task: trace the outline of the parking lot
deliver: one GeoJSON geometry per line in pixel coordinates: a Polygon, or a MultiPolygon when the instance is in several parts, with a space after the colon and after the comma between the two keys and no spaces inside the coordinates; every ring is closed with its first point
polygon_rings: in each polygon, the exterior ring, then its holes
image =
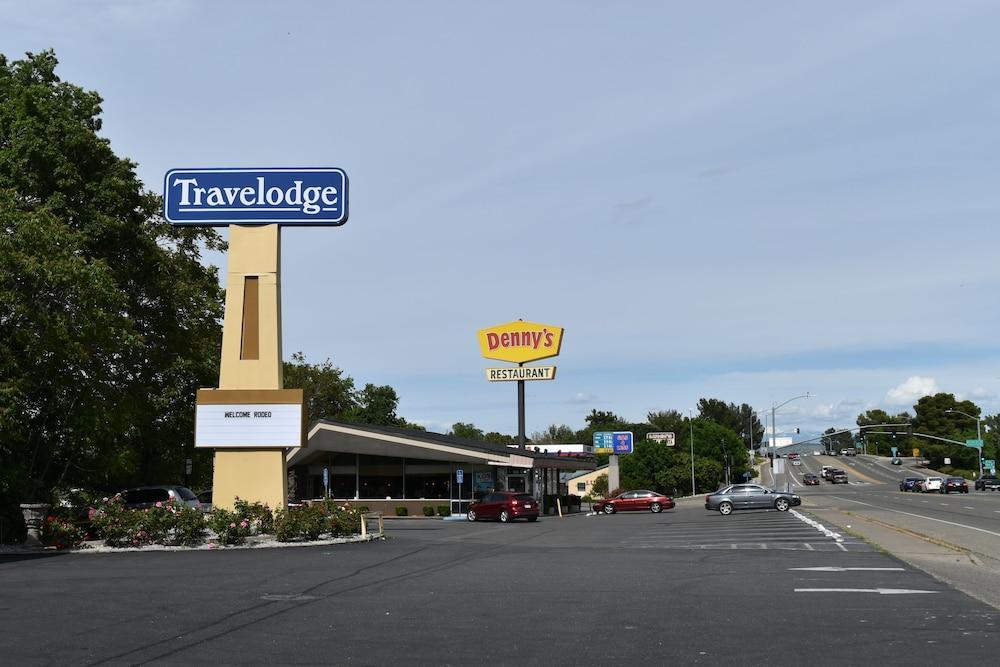
{"type": "Polygon", "coordinates": [[[503,524],[408,520],[389,521],[385,542],[329,547],[177,553],[83,554],[0,562],[1,654],[14,664],[38,662],[79,664],[169,662],[251,662],[361,664],[574,663],[675,660],[686,663],[789,664],[815,659],[896,661],[919,645],[923,658],[961,660],[998,646],[996,610],[951,589],[925,574],[846,535],[840,542],[786,512],[747,512],[726,517],[707,512],[693,499],[668,512],[543,518],[536,523],[503,524]]]}

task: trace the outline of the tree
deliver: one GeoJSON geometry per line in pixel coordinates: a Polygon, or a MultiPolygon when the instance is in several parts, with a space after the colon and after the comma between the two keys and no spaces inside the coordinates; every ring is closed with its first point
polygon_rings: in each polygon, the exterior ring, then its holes
{"type": "Polygon", "coordinates": [[[484,434],[482,430],[476,427],[471,423],[465,423],[459,422],[452,425],[449,435],[470,440],[479,441],[484,440],[484,434]]]}
{"type": "Polygon", "coordinates": [[[576,432],[568,426],[551,424],[544,432],[536,432],[532,434],[531,441],[537,444],[572,443],[576,442],[576,432]]]}
{"type": "Polygon", "coordinates": [[[388,385],[377,386],[369,382],[362,391],[357,393],[355,397],[355,406],[348,416],[348,420],[353,422],[373,425],[404,426],[407,421],[397,416],[398,396],[394,388],[388,385]]]}
{"type": "Polygon", "coordinates": [[[839,452],[841,449],[855,446],[855,440],[851,433],[843,429],[835,428],[828,428],[824,433],[820,441],[820,443],[825,452],[834,451],[839,452]]]}
{"type": "MultiPolygon", "coordinates": [[[[909,438],[909,425],[913,419],[908,412],[903,412],[893,416],[881,409],[871,409],[858,416],[856,422],[859,427],[866,426],[872,426],[873,428],[861,429],[860,434],[866,442],[869,453],[889,455],[892,447],[896,447],[899,451],[904,451],[912,447],[921,445],[909,438]]],[[[841,445],[843,447],[854,446],[854,443],[841,445]]]]}
{"type": "Polygon", "coordinates": [[[711,398],[707,399],[703,398],[698,401],[699,418],[714,422],[731,430],[742,437],[746,447],[749,448],[762,441],[765,430],[751,407],[745,403],[738,406],[734,403],[727,403],[719,399],[711,398]]]}
{"type": "Polygon", "coordinates": [[[354,380],[339,368],[335,367],[329,359],[319,364],[309,364],[302,352],[292,353],[292,360],[283,363],[284,383],[285,388],[300,388],[304,390],[306,404],[307,420],[310,424],[320,419],[347,420],[357,409],[355,398],[354,380]]]}
{"type": "MultiPolygon", "coordinates": [[[[960,442],[975,438],[977,431],[977,421],[958,412],[963,412],[978,418],[981,409],[971,401],[957,401],[954,395],[949,393],[940,393],[920,398],[914,407],[915,415],[913,422],[913,432],[941,437],[960,442]]],[[[952,458],[952,467],[979,471],[978,450],[961,445],[944,443],[922,439],[920,446],[923,455],[931,461],[932,468],[944,465],[943,459],[947,457],[952,458]]]]}
{"type": "Polygon", "coordinates": [[[98,94],[59,80],[55,55],[49,51],[12,62],[0,56],[0,275],[0,439],[4,463],[0,472],[0,511],[9,515],[18,501],[44,499],[57,484],[115,489],[131,483],[181,481],[186,457],[194,455],[197,471],[209,472],[208,451],[193,453],[194,390],[217,383],[222,297],[215,268],[201,265],[201,251],[226,247],[211,228],[174,228],[160,218],[160,197],[145,190],[134,173],[135,164],[114,154],[108,140],[99,136],[102,101],[98,94]]]}
{"type": "Polygon", "coordinates": [[[609,493],[608,482],[608,474],[601,474],[596,477],[592,485],[591,490],[592,495],[604,498],[609,493]]]}

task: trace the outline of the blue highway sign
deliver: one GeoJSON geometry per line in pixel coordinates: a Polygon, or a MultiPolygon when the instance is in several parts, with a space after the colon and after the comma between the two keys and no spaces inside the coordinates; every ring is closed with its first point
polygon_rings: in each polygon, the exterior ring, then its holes
{"type": "Polygon", "coordinates": [[[175,225],[210,226],[279,224],[305,226],[340,226],[348,220],[348,177],[340,168],[206,169],[174,169],[167,172],[164,181],[164,219],[175,225]]]}

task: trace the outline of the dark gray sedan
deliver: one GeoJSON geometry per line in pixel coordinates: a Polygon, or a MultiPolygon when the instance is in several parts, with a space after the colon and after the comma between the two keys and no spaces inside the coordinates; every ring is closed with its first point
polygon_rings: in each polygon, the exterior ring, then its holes
{"type": "Polygon", "coordinates": [[[801,505],[801,498],[796,494],[776,491],[766,487],[750,484],[739,484],[729,486],[707,496],[705,500],[705,508],[712,511],[717,510],[725,516],[736,510],[749,509],[776,509],[780,511],[786,511],[793,506],[801,505]]]}

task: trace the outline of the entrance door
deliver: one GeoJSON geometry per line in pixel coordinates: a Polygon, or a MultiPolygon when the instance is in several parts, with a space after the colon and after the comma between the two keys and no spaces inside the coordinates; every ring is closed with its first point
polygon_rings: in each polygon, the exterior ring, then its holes
{"type": "Polygon", "coordinates": [[[520,493],[526,493],[527,489],[526,477],[523,474],[519,475],[513,475],[507,474],[507,490],[510,491],[520,493]]]}

